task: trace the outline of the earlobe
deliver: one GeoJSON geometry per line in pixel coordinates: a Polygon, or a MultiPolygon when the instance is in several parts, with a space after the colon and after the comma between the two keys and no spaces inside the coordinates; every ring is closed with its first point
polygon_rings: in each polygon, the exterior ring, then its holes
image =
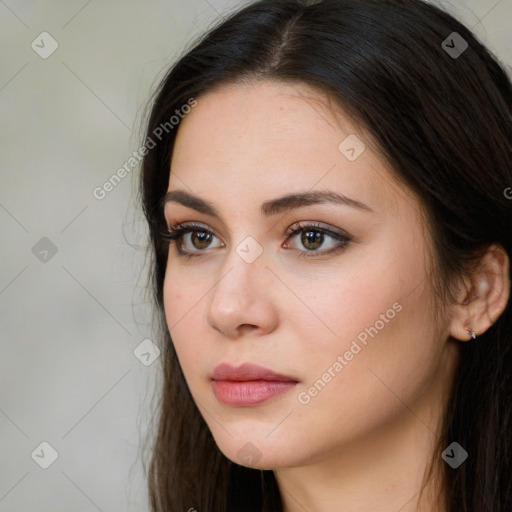
{"type": "Polygon", "coordinates": [[[473,340],[488,330],[496,321],[505,309],[510,297],[510,283],[509,256],[500,244],[492,244],[482,259],[477,271],[471,276],[462,301],[455,307],[450,330],[451,336],[461,341],[473,340]]]}

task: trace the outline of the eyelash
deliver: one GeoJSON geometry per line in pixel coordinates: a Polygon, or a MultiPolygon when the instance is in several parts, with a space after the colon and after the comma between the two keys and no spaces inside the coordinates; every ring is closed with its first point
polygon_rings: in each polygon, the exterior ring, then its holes
{"type": "MultiPolygon", "coordinates": [[[[351,242],[352,238],[346,235],[340,234],[314,223],[310,224],[302,224],[299,222],[290,227],[290,232],[286,234],[287,238],[292,237],[299,233],[309,231],[318,232],[329,236],[342,243],[336,247],[321,251],[309,250],[311,251],[300,251],[298,257],[305,258],[317,257],[318,253],[323,256],[341,251],[351,242]]],[[[215,235],[215,234],[203,226],[198,224],[191,223],[189,224],[180,224],[173,228],[168,228],[168,231],[161,233],[163,240],[169,244],[176,242],[177,251],[179,255],[187,260],[193,257],[201,257],[206,250],[188,251],[182,249],[182,239],[185,234],[194,232],[198,232],[215,235]]]]}

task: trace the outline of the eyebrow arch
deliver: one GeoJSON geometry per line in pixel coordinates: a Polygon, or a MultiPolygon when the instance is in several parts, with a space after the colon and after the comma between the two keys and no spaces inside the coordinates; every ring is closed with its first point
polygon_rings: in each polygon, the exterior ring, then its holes
{"type": "MultiPolygon", "coordinates": [[[[369,212],[374,212],[374,210],[364,203],[341,194],[330,191],[311,191],[291,194],[274,199],[262,203],[260,210],[263,215],[268,217],[286,211],[302,207],[316,204],[331,203],[349,206],[369,212]]],[[[195,210],[199,212],[213,217],[220,218],[218,211],[213,204],[192,194],[182,190],[176,190],[167,192],[160,202],[161,209],[164,209],[167,203],[174,202],[195,210]]]]}

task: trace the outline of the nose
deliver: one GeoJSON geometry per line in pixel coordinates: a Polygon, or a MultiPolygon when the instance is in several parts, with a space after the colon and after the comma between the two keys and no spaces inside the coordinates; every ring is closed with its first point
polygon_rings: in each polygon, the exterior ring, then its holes
{"type": "Polygon", "coordinates": [[[226,259],[221,269],[211,292],[206,315],[206,324],[230,339],[236,339],[250,332],[262,335],[272,331],[277,323],[278,315],[275,300],[275,294],[276,284],[273,279],[273,272],[268,268],[264,252],[255,260],[249,263],[242,258],[233,247],[232,253],[226,259]]]}

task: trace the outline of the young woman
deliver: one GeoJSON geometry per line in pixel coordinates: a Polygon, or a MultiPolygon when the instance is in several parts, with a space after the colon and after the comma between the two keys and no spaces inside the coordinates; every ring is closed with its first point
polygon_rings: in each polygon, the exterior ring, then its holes
{"type": "Polygon", "coordinates": [[[150,235],[151,283],[158,315],[163,367],[158,430],[149,473],[150,502],[153,512],[303,512],[510,512],[512,508],[512,317],[510,294],[510,258],[512,244],[512,86],[501,64],[462,24],[438,8],[418,0],[265,0],[250,4],[210,31],[171,68],[154,97],[147,127],[140,193],[150,235]]]}

